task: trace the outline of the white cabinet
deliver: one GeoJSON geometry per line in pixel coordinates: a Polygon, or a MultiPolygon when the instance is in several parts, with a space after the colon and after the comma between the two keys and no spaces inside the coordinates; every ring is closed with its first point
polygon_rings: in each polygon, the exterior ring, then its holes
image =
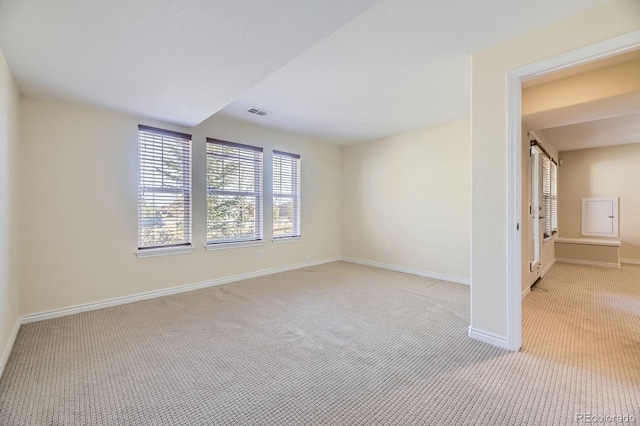
{"type": "Polygon", "coordinates": [[[610,237],[618,238],[618,225],[619,221],[618,214],[618,198],[582,198],[582,236],[610,237]]]}

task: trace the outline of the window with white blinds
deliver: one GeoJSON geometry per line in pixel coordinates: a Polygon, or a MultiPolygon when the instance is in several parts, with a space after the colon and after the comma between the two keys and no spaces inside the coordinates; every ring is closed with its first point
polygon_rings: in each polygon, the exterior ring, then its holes
{"type": "Polygon", "coordinates": [[[139,178],[138,201],[138,249],[146,249],[191,245],[191,135],[147,126],[139,125],[139,178]]]}
{"type": "Polygon", "coordinates": [[[543,180],[543,186],[542,190],[543,200],[544,230],[544,237],[547,238],[557,231],[557,165],[547,157],[543,156],[542,158],[543,162],[542,174],[543,180]]]}
{"type": "Polygon", "coordinates": [[[207,139],[207,245],[246,241],[255,241],[263,239],[263,185],[262,176],[263,148],[208,138],[207,139]]]}
{"type": "Polygon", "coordinates": [[[273,151],[273,238],[280,238],[301,237],[300,222],[300,155],[277,151],[273,151]]]}
{"type": "Polygon", "coordinates": [[[551,232],[553,233],[557,232],[558,228],[558,192],[557,173],[558,169],[557,163],[551,162],[551,232]]]}

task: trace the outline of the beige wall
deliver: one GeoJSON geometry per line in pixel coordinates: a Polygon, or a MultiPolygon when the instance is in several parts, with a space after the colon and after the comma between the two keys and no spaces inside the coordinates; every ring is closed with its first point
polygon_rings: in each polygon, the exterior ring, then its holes
{"type": "Polygon", "coordinates": [[[474,55],[472,61],[472,222],[471,317],[472,329],[506,338],[508,317],[506,232],[507,224],[507,107],[506,78],[509,71],[553,56],[635,30],[640,29],[640,2],[633,0],[615,0],[605,5],[525,36],[474,55]]]}
{"type": "Polygon", "coordinates": [[[466,119],[378,140],[342,148],[342,251],[344,256],[450,276],[466,281],[469,277],[470,213],[470,121],[466,119]],[[385,254],[385,246],[390,248],[389,254],[385,254]],[[413,248],[415,254],[412,258],[409,253],[413,248]]]}
{"type": "Polygon", "coordinates": [[[570,243],[556,242],[556,252],[558,259],[569,259],[611,264],[614,265],[619,265],[619,247],[609,246],[602,246],[570,243]]]}
{"type": "MultiPolygon", "coordinates": [[[[144,124],[188,132],[192,130],[149,121],[88,106],[21,98],[21,173],[23,313],[28,314],[209,280],[304,262],[306,254],[317,260],[340,255],[340,152],[338,147],[318,143],[217,118],[208,120],[193,130],[193,210],[194,253],[141,259],[135,256],[137,244],[137,124],[144,124]],[[271,245],[268,225],[265,234],[267,241],[264,246],[205,252],[205,136],[264,146],[266,152],[274,148],[296,152],[302,155],[302,243],[271,245]],[[258,258],[258,250],[264,250],[264,257],[258,258]]],[[[271,212],[269,185],[265,183],[265,213],[271,212]]],[[[270,156],[265,155],[268,173],[270,156]]]]}
{"type": "Polygon", "coordinates": [[[640,60],[634,60],[619,64],[538,85],[523,90],[522,107],[522,115],[532,114],[612,97],[640,91],[640,60]]]}
{"type": "MultiPolygon", "coordinates": [[[[530,158],[529,154],[530,150],[530,139],[528,135],[529,129],[522,128],[521,166],[522,200],[522,213],[521,217],[522,245],[521,258],[522,272],[521,277],[522,279],[521,288],[523,292],[530,287],[530,268],[532,244],[531,226],[529,208],[531,201],[530,187],[531,181],[530,158]]],[[[540,253],[541,274],[545,271],[556,258],[554,241],[554,237],[542,242],[540,253]]],[[[557,150],[552,143],[536,133],[541,144],[551,157],[558,161],[559,155],[557,150]]],[[[523,90],[523,103],[526,98],[526,94],[523,90]]]]}
{"type": "Polygon", "coordinates": [[[563,161],[559,175],[559,225],[562,237],[581,237],[581,198],[604,197],[619,197],[619,239],[622,243],[619,256],[623,259],[640,260],[640,143],[634,144],[561,152],[560,157],[563,161]]]}
{"type": "Polygon", "coordinates": [[[0,375],[3,368],[2,357],[8,355],[7,351],[12,332],[19,320],[20,310],[19,275],[19,242],[18,238],[19,210],[18,204],[19,184],[18,176],[19,108],[19,94],[3,55],[0,50],[0,375]],[[12,298],[15,298],[15,304],[12,308],[12,298]]]}

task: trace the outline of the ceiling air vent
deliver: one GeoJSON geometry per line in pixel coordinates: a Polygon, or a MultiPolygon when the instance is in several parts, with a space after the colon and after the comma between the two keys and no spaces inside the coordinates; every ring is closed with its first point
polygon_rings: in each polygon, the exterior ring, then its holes
{"type": "Polygon", "coordinates": [[[268,111],[253,107],[252,107],[247,110],[248,114],[249,113],[255,114],[260,116],[264,116],[268,114],[269,113],[268,111]]]}

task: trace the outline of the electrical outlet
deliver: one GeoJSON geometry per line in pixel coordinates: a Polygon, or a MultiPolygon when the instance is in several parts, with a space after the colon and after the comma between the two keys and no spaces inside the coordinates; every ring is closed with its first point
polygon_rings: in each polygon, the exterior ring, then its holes
{"type": "Polygon", "coordinates": [[[388,255],[390,254],[390,249],[387,245],[384,249],[385,254],[388,255]]]}
{"type": "Polygon", "coordinates": [[[259,251],[258,252],[258,257],[261,258],[263,257],[263,251],[261,250],[259,251]]]}
{"type": "Polygon", "coordinates": [[[15,308],[15,298],[13,295],[11,298],[11,307],[13,311],[15,308]]]}
{"type": "Polygon", "coordinates": [[[412,247],[409,251],[409,256],[411,257],[415,257],[415,252],[413,248],[412,247]]]}
{"type": "Polygon", "coordinates": [[[306,255],[306,263],[310,263],[311,261],[311,255],[306,255]]]}

